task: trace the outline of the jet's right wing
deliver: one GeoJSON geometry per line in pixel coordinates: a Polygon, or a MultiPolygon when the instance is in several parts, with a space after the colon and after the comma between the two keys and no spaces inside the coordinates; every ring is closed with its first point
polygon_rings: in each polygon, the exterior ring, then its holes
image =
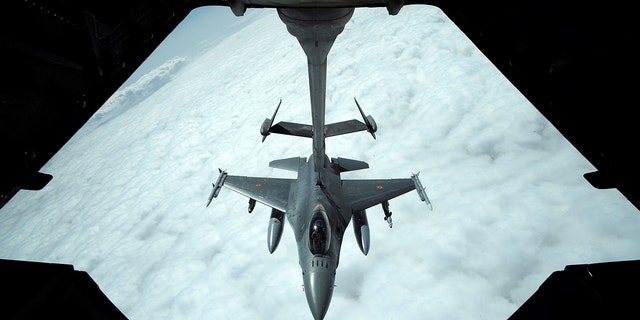
{"type": "Polygon", "coordinates": [[[207,206],[211,203],[212,199],[216,197],[223,186],[256,201],[286,213],[291,185],[295,180],[291,179],[270,178],[260,177],[235,176],[227,175],[226,171],[222,171],[211,192],[207,206]]]}
{"type": "Polygon", "coordinates": [[[409,179],[389,179],[367,180],[342,180],[342,190],[345,197],[346,201],[350,203],[353,212],[357,212],[382,203],[396,197],[415,189],[422,200],[431,208],[431,204],[419,179],[416,173],[409,179]]]}

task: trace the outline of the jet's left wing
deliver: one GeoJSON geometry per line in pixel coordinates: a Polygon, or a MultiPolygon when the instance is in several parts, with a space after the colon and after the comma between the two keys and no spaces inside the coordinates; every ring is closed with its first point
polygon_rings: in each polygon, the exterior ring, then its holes
{"type": "Polygon", "coordinates": [[[418,193],[422,201],[425,201],[427,205],[431,208],[431,204],[416,173],[409,179],[390,179],[368,180],[342,180],[342,190],[345,197],[346,201],[350,203],[353,212],[361,211],[394,198],[415,189],[418,193]]]}
{"type": "Polygon", "coordinates": [[[207,207],[218,194],[222,186],[223,186],[245,196],[271,207],[286,213],[291,185],[295,180],[291,179],[270,178],[260,177],[235,176],[227,175],[226,171],[221,171],[217,182],[213,185],[213,189],[209,197],[207,207]]]}

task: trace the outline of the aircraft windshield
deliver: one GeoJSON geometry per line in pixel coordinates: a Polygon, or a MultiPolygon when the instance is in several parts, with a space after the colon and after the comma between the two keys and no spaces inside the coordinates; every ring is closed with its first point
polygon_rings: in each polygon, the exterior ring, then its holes
{"type": "Polygon", "coordinates": [[[331,232],[329,224],[328,219],[325,212],[321,210],[314,212],[310,224],[309,235],[310,239],[309,244],[309,248],[312,254],[325,254],[329,249],[331,236],[331,232]]]}

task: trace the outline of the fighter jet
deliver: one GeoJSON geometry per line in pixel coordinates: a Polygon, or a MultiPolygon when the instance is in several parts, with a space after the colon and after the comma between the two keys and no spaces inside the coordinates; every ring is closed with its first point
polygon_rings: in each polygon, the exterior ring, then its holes
{"type": "Polygon", "coordinates": [[[328,309],[333,293],[343,235],[351,220],[358,245],[365,256],[369,250],[369,230],[366,209],[381,203],[387,223],[392,227],[392,220],[388,200],[415,189],[421,199],[431,208],[431,204],[417,174],[412,174],[410,178],[400,179],[359,180],[341,179],[340,173],[368,168],[368,164],[361,161],[342,158],[329,158],[325,153],[325,138],[354,132],[367,131],[374,137],[378,127],[372,117],[365,115],[357,100],[353,99],[364,121],[352,120],[325,125],[325,103],[327,56],[336,38],[343,30],[353,13],[354,8],[277,8],[279,17],[286,25],[289,32],[298,39],[307,57],[312,117],[312,125],[284,122],[273,124],[279,105],[271,118],[265,119],[261,128],[262,142],[272,133],[312,138],[313,154],[307,158],[297,157],[271,161],[269,167],[297,172],[297,179],[284,179],[227,175],[222,169],[209,196],[207,207],[224,186],[249,198],[249,212],[253,211],[256,201],[272,208],[268,229],[268,251],[274,253],[281,239],[285,215],[294,232],[303,279],[304,290],[311,313],[315,319],[323,319],[328,309]]]}

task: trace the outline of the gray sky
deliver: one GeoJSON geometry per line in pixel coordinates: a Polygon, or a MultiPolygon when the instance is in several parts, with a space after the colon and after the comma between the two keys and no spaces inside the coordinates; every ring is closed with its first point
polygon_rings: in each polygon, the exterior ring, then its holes
{"type": "Polygon", "coordinates": [[[129,86],[141,77],[161,65],[166,61],[175,57],[193,57],[202,53],[202,51],[214,45],[222,39],[239,30],[253,21],[254,17],[258,10],[252,10],[248,12],[242,17],[236,17],[228,7],[207,6],[194,9],[158,47],[153,53],[121,87],[129,86]]]}

